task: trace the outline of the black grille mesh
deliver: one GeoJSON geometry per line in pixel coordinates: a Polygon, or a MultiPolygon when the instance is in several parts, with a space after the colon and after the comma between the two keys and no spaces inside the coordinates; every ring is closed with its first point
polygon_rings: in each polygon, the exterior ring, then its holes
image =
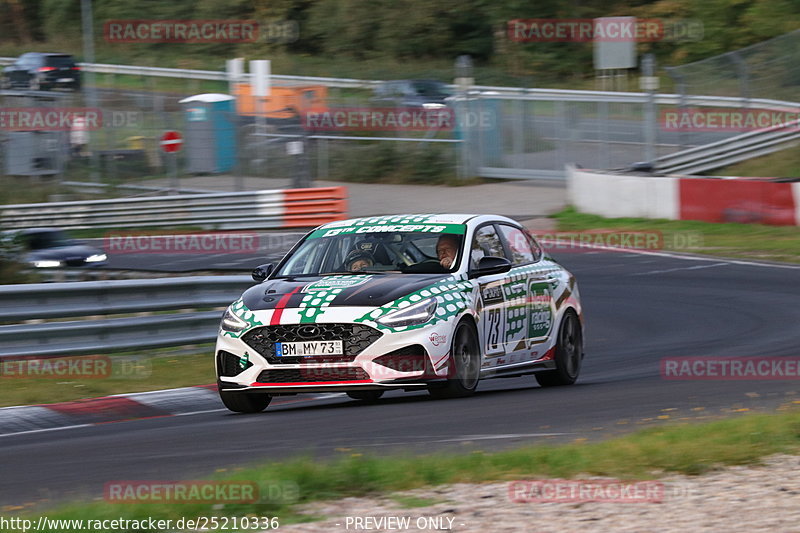
{"type": "Polygon", "coordinates": [[[349,362],[382,336],[381,332],[371,327],[359,324],[313,324],[317,328],[319,333],[309,336],[301,336],[300,332],[312,324],[264,326],[252,329],[243,336],[242,340],[265,358],[271,364],[304,364],[334,362],[349,362]],[[342,340],[343,344],[344,355],[340,356],[280,357],[275,356],[275,342],[327,341],[342,340]]]}
{"type": "Polygon", "coordinates": [[[370,378],[362,368],[301,368],[299,369],[287,369],[265,370],[261,372],[257,379],[258,383],[306,383],[336,381],[345,381],[366,380],[370,378]]]}

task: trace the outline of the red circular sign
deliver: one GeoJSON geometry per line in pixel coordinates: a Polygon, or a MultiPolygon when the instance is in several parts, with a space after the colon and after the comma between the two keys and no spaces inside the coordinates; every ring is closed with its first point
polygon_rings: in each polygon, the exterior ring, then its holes
{"type": "Polygon", "coordinates": [[[167,131],[162,136],[160,140],[160,146],[165,153],[173,153],[181,150],[183,142],[183,137],[178,131],[167,131]]]}

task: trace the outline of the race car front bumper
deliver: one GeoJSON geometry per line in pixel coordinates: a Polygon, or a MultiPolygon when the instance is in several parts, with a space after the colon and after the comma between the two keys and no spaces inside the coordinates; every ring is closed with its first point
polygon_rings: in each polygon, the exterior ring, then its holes
{"type": "Polygon", "coordinates": [[[401,332],[377,331],[362,324],[340,323],[316,323],[323,330],[345,331],[345,354],[338,356],[276,357],[274,346],[276,339],[285,341],[292,336],[292,328],[300,328],[301,324],[293,324],[253,328],[238,338],[222,335],[218,337],[215,353],[218,381],[221,390],[249,390],[273,394],[295,394],[299,392],[314,392],[401,388],[408,389],[424,387],[429,383],[447,378],[449,369],[449,324],[440,323],[433,327],[424,327],[401,332]]]}

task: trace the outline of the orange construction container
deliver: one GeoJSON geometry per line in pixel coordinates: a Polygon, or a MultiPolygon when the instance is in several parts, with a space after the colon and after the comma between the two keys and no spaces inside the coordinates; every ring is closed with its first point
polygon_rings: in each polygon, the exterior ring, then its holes
{"type": "Polygon", "coordinates": [[[271,87],[270,96],[263,98],[263,103],[259,109],[258,97],[253,96],[250,84],[234,84],[233,90],[236,101],[236,108],[239,115],[257,116],[261,108],[267,118],[284,119],[291,118],[296,115],[291,110],[301,113],[311,111],[319,112],[327,110],[327,86],[271,87]]]}

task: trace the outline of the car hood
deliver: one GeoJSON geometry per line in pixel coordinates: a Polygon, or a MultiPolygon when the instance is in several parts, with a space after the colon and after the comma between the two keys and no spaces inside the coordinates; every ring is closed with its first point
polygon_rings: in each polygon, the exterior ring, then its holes
{"type": "Polygon", "coordinates": [[[44,249],[27,252],[26,256],[26,261],[43,260],[60,260],[75,259],[79,258],[84,259],[92,255],[104,253],[102,251],[93,247],[79,244],[44,249]]]}
{"type": "Polygon", "coordinates": [[[378,307],[452,276],[444,274],[355,274],[353,275],[340,275],[268,280],[247,290],[242,297],[244,305],[252,311],[277,308],[297,308],[305,298],[304,306],[359,306],[378,307]],[[307,298],[311,293],[317,298],[307,298]]]}

